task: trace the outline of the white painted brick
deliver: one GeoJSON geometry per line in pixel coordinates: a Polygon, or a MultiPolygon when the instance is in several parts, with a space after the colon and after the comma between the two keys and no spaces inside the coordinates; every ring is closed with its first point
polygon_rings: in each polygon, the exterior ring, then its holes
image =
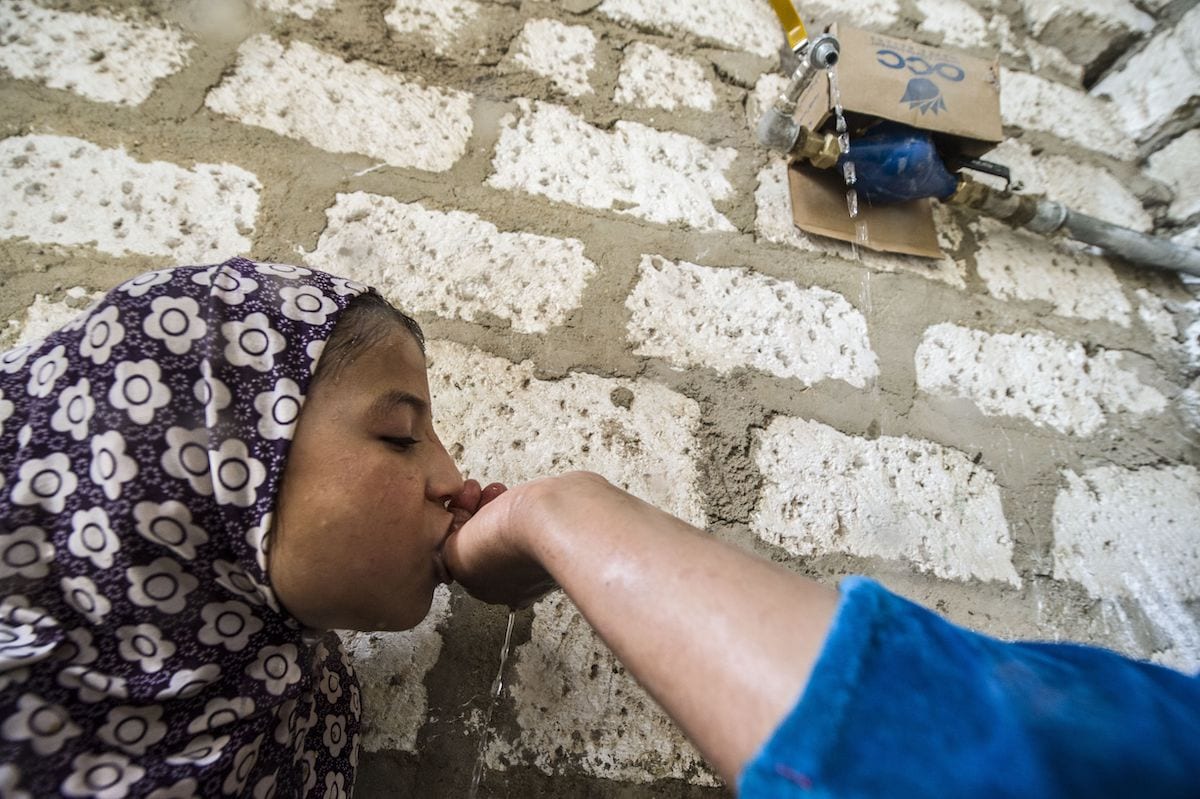
{"type": "Polygon", "coordinates": [[[984,16],[963,0],[916,0],[916,6],[924,17],[920,25],[921,30],[943,34],[943,45],[966,48],[984,48],[988,41],[988,23],[984,16]]]}
{"type": "Polygon", "coordinates": [[[723,373],[747,366],[811,385],[826,379],[840,379],[860,389],[879,374],[877,360],[868,340],[866,320],[842,295],[818,287],[805,288],[739,268],[708,268],[684,262],[675,263],[655,256],[643,256],[638,282],[625,303],[632,314],[627,333],[637,355],[662,358],[678,368],[709,367],[723,373]]]}
{"type": "Polygon", "coordinates": [[[1027,73],[1014,71],[1001,67],[1001,110],[1004,123],[1032,130],[1046,131],[1077,145],[1120,158],[1132,159],[1136,154],[1135,146],[1113,121],[1116,110],[1113,104],[1070,87],[1027,73]]]}
{"type": "Polygon", "coordinates": [[[1054,578],[1078,582],[1093,597],[1112,602],[1122,598],[1134,599],[1152,623],[1174,643],[1171,665],[1191,671],[1200,668],[1200,620],[1186,602],[1200,600],[1200,486],[1200,471],[1189,465],[1131,470],[1116,466],[1102,466],[1077,474],[1071,470],[1064,473],[1066,487],[1059,492],[1054,505],[1054,578]]]}
{"type": "Polygon", "coordinates": [[[376,195],[360,193],[338,195],[336,204],[327,210],[327,224],[314,251],[305,255],[307,261],[316,267],[372,285],[411,312],[426,312],[473,321],[483,313],[509,320],[516,331],[541,334],[564,322],[568,314],[578,306],[587,280],[598,268],[584,256],[582,241],[500,231],[494,225],[474,215],[458,211],[442,212],[376,195]]]}
{"type": "Polygon", "coordinates": [[[1157,35],[1118,71],[1107,76],[1093,87],[1092,94],[1110,96],[1127,131],[1136,138],[1143,139],[1150,136],[1179,109],[1195,101],[1200,94],[1200,6],[1195,6],[1174,26],[1157,35]]]}
{"type": "Polygon", "coordinates": [[[746,104],[746,116],[749,130],[756,131],[762,116],[775,102],[789,82],[788,78],[775,72],[770,72],[762,75],[756,82],[754,90],[748,98],[746,104]]]}
{"type": "MultiPolygon", "coordinates": [[[[1200,225],[1186,230],[1172,237],[1171,240],[1175,243],[1200,249],[1200,225]]],[[[1184,275],[1185,282],[1189,275],[1184,275]]]]}
{"type": "Polygon", "coordinates": [[[0,14],[0,69],[17,78],[37,81],[51,88],[67,90],[92,100],[134,107],[145,101],[153,91],[156,81],[182,69],[192,44],[176,31],[157,28],[112,17],[56,11],[18,0],[7,0],[0,14]]]}
{"type": "Polygon", "coordinates": [[[0,144],[0,239],[27,238],[37,242],[89,246],[114,255],[136,254],[169,256],[179,263],[204,263],[250,251],[261,186],[254,175],[232,164],[195,164],[190,170],[168,162],[138,162],[121,149],[104,149],[79,138],[45,135],[6,138],[0,144]]]}
{"type": "Polygon", "coordinates": [[[781,28],[766,0],[602,0],[598,12],[620,22],[648,27],[662,34],[685,33],[735,49],[743,50],[768,58],[775,55],[784,38],[781,28]]]}
{"type": "Polygon", "coordinates": [[[306,20],[311,20],[318,12],[334,9],[337,0],[254,0],[255,6],[261,9],[275,13],[294,15],[306,20]]]}
{"type": "Polygon", "coordinates": [[[1154,18],[1137,9],[1129,0],[1022,0],[1023,9],[1033,35],[1042,41],[1057,47],[1078,63],[1087,64],[1108,50],[1113,39],[1146,33],[1154,27],[1154,18]]]}
{"type": "MultiPolygon", "coordinates": [[[[808,26],[815,20],[826,22],[840,21],[859,27],[882,31],[889,29],[900,20],[900,0],[858,0],[852,3],[841,2],[840,0],[806,0],[800,5],[802,18],[808,26]]],[[[818,29],[812,26],[811,30],[815,33],[818,29]]]]}
{"type": "MultiPolygon", "coordinates": [[[[965,272],[962,265],[949,255],[934,259],[880,252],[860,248],[856,257],[850,244],[825,237],[810,237],[794,225],[787,181],[787,163],[777,158],[758,174],[759,184],[755,193],[757,211],[755,223],[757,236],[767,241],[791,246],[804,251],[823,253],[849,259],[857,258],[868,267],[890,272],[903,271],[946,283],[958,288],[965,288],[965,272]]],[[[941,246],[945,249],[955,249],[961,242],[961,233],[951,213],[942,206],[935,206],[934,211],[941,246]]]]}
{"type": "Polygon", "coordinates": [[[402,34],[412,34],[431,42],[437,54],[446,54],[452,51],[463,28],[480,15],[483,6],[471,0],[441,0],[432,3],[427,0],[395,0],[393,7],[385,16],[385,21],[390,28],[402,34]]]}
{"type": "Polygon", "coordinates": [[[1153,230],[1153,220],[1140,201],[1122,182],[1106,169],[1077,161],[1064,156],[1043,154],[1035,156],[1029,146],[1013,139],[1007,139],[987,154],[987,158],[1009,166],[1014,180],[1023,184],[1022,192],[1043,194],[1075,210],[1119,225],[1146,232],[1153,230]]]}
{"type": "Polygon", "coordinates": [[[447,171],[463,155],[473,127],[470,115],[471,94],[452,90],[422,86],[361,62],[348,63],[299,41],[285,46],[263,34],[247,41],[240,47],[236,71],[207,95],[206,107],[247,124],[260,126],[284,136],[299,139],[333,153],[360,153],[378,158],[391,165],[435,171],[447,171]]]}
{"type": "Polygon", "coordinates": [[[996,580],[1018,586],[1022,583],[1012,564],[1013,545],[995,477],[962,452],[916,438],[883,436],[873,440],[843,434],[825,425],[797,418],[777,417],[756,438],[756,463],[764,477],[764,487],[750,526],[761,539],[800,557],[838,553],[907,561],[920,571],[955,580],[996,580]]]}
{"type": "Polygon", "coordinates": [[[990,294],[1000,299],[1043,300],[1052,304],[1056,314],[1090,320],[1104,319],[1126,327],[1130,326],[1132,308],[1118,280],[1104,258],[1070,249],[1031,233],[1015,230],[995,220],[982,218],[973,227],[981,241],[976,256],[977,272],[984,281],[990,294]]]}
{"type": "MultiPolygon", "coordinates": [[[[573,373],[560,380],[537,380],[532,362],[514,364],[456,343],[434,341],[429,346],[430,384],[440,435],[469,477],[514,483],[575,468],[591,469],[669,512],[703,528],[705,519],[695,463],[699,409],[695,402],[654,383],[573,373]]],[[[552,775],[558,766],[615,779],[645,782],[651,766],[657,775],[665,764],[682,778],[689,764],[701,765],[682,737],[627,676],[571,604],[558,594],[535,604],[532,640],[516,649],[510,686],[520,732],[516,739],[494,739],[487,758],[491,768],[530,764],[552,775]],[[593,664],[600,678],[587,680],[593,664]]]]}
{"type": "Polygon", "coordinates": [[[40,340],[61,328],[78,316],[86,306],[103,296],[102,292],[88,292],[85,288],[76,286],[67,290],[63,298],[55,300],[41,294],[35,294],[33,301],[24,311],[20,319],[9,319],[5,329],[0,330],[0,352],[40,340]]]}
{"type": "Polygon", "coordinates": [[[594,777],[644,784],[670,778],[711,786],[719,784],[707,765],[661,709],[624,670],[566,597],[557,593],[535,604],[531,640],[516,649],[510,692],[516,707],[516,718],[521,731],[517,741],[493,740],[486,757],[491,768],[531,765],[548,774],[579,769],[594,777]]]}
{"type": "MultiPolygon", "coordinates": [[[[1028,57],[1033,73],[1062,80],[1071,86],[1077,88],[1083,84],[1084,67],[1071,61],[1059,50],[1051,46],[1042,44],[1031,38],[1024,38],[1019,46],[1015,45],[1011,48],[1011,55],[1024,55],[1028,57]]],[[[995,22],[1003,17],[994,17],[992,27],[995,28],[995,22]]]]}
{"type": "Polygon", "coordinates": [[[1173,349],[1178,346],[1179,331],[1175,323],[1175,318],[1168,303],[1160,297],[1143,288],[1139,288],[1134,291],[1138,301],[1138,315],[1144,325],[1161,347],[1173,349]]]}
{"type": "Polygon", "coordinates": [[[1164,410],[1167,400],[1156,389],[1142,384],[1134,373],[1121,368],[1122,353],[1101,349],[1089,357],[1081,344],[1031,332],[1018,334],[990,333],[946,323],[927,328],[915,357],[918,388],[932,394],[970,399],[985,415],[1019,417],[1066,434],[1087,436],[1104,426],[1110,416],[1124,411],[1137,416],[1164,410]]]}
{"type": "Polygon", "coordinates": [[[466,476],[512,484],[571,469],[595,470],[615,484],[700,527],[705,524],[694,461],[699,410],[695,402],[651,381],[606,378],[575,372],[560,380],[537,380],[532,362],[511,363],[459,344],[435,341],[429,345],[429,378],[441,440],[453,451],[466,447],[457,459],[466,476]],[[624,394],[627,401],[615,402],[613,393],[624,394]]]}
{"type": "Polygon", "coordinates": [[[341,632],[344,646],[350,656],[361,685],[361,701],[364,708],[361,747],[368,752],[400,750],[418,755],[417,734],[427,721],[428,699],[424,681],[440,655],[443,639],[436,629],[450,619],[450,592],[445,586],[438,586],[430,612],[416,628],[402,632],[341,632]]]}
{"type": "Polygon", "coordinates": [[[1150,176],[1167,184],[1175,194],[1168,213],[1175,219],[1182,220],[1200,212],[1200,129],[1194,129],[1178,137],[1149,158],[1147,172],[1150,176]]]}
{"type": "Polygon", "coordinates": [[[559,91],[574,97],[593,92],[589,82],[589,75],[595,65],[596,36],[588,27],[579,25],[567,25],[552,19],[534,19],[527,21],[513,46],[515,50],[514,61],[535,73],[549,79],[559,91]]]}
{"type": "Polygon", "coordinates": [[[716,102],[716,95],[703,67],[693,59],[677,56],[666,50],[645,42],[633,42],[625,49],[617,80],[614,102],[632,105],[643,108],[659,108],[671,111],[681,107],[711,112],[716,102]]]}
{"type": "Polygon", "coordinates": [[[597,129],[559,105],[518,100],[519,114],[505,118],[492,164],[494,171],[487,183],[495,188],[520,190],[580,206],[613,211],[663,224],[682,222],[698,229],[732,231],[734,227],[712,204],[733,197],[733,189],[726,175],[738,152],[729,148],[712,148],[691,137],[671,132],[663,132],[633,122],[618,121],[611,133],[597,129]]]}

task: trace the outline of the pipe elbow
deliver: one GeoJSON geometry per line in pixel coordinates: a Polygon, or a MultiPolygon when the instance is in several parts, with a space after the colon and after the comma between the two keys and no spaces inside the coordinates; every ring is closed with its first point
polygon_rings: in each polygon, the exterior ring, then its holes
{"type": "Polygon", "coordinates": [[[759,121],[757,133],[759,142],[768,148],[786,153],[790,153],[795,146],[800,134],[800,125],[789,114],[785,114],[775,107],[770,107],[763,115],[759,121]]]}

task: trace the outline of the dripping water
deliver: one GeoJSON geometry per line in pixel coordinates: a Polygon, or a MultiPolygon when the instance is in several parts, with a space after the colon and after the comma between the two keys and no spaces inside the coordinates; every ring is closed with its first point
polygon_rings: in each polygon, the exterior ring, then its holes
{"type": "MultiPolygon", "coordinates": [[[[846,190],[846,204],[848,215],[854,226],[854,239],[851,243],[852,255],[855,260],[860,260],[859,246],[869,244],[868,223],[860,216],[859,197],[857,187],[857,171],[854,161],[850,159],[851,143],[848,126],[845,116],[835,64],[826,69],[829,82],[831,103],[835,117],[835,128],[840,151],[847,157],[841,160],[841,171],[846,190]]],[[[863,271],[859,300],[865,319],[869,321],[872,314],[871,271],[867,269],[863,271]]],[[[877,375],[871,379],[872,404],[874,408],[875,423],[879,421],[880,386],[877,375]]]]}
{"type": "Polygon", "coordinates": [[[510,649],[516,613],[510,610],[498,669],[489,691],[490,698],[484,718],[483,729],[480,737],[476,758],[473,769],[468,799],[476,799],[479,787],[485,768],[486,749],[491,737],[491,721],[504,689],[504,672],[510,649]]]}
{"type": "MultiPolygon", "coordinates": [[[[856,186],[857,176],[854,162],[847,158],[842,164],[842,175],[846,188],[846,202],[848,214],[855,226],[855,239],[851,244],[854,258],[859,259],[858,245],[865,245],[869,240],[867,224],[859,215],[859,198],[856,186]]],[[[851,150],[851,144],[848,126],[845,116],[837,76],[836,66],[826,68],[829,81],[831,104],[834,110],[837,139],[841,153],[848,155],[851,150]]]]}

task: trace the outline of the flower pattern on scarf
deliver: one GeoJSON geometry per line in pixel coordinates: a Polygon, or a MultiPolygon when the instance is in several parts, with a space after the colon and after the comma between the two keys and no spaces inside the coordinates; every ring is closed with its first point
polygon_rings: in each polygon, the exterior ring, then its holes
{"type": "Polygon", "coordinates": [[[223,264],[159,270],[127,280],[68,325],[40,340],[0,354],[0,796],[140,797],[348,795],[358,757],[359,688],[335,634],[313,637],[275,599],[266,570],[268,531],[286,456],[319,356],[342,310],[367,287],[306,268],[234,259],[223,264]]]}

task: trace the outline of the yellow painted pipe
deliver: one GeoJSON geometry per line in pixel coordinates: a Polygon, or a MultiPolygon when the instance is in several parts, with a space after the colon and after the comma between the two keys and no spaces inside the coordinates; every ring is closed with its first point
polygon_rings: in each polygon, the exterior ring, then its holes
{"type": "Polygon", "coordinates": [[[807,34],[805,28],[792,0],[771,0],[771,4],[786,33],[789,46],[794,50],[801,44],[807,40],[807,34]]]}

